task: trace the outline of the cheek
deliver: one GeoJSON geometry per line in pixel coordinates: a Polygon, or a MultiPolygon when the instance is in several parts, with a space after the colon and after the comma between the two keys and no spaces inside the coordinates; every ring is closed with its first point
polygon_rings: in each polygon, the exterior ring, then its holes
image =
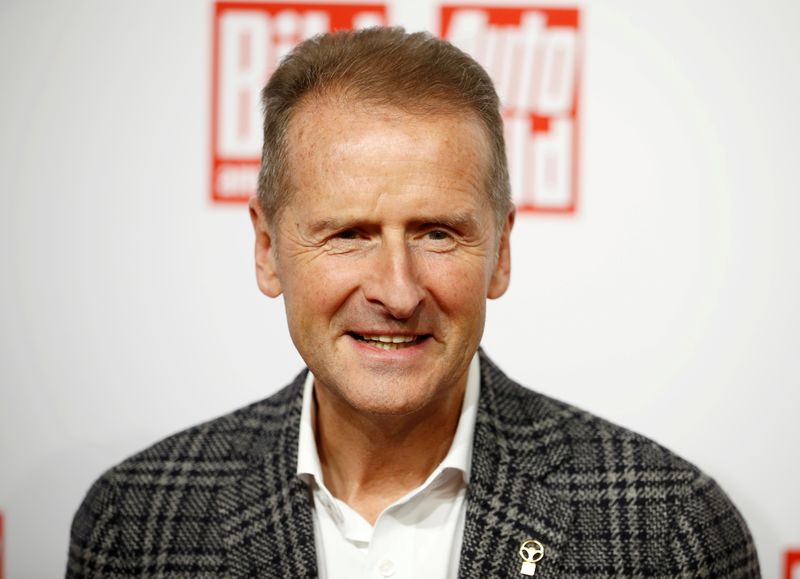
{"type": "Polygon", "coordinates": [[[442,310],[453,315],[461,315],[470,316],[481,313],[484,308],[488,284],[485,264],[483,259],[467,260],[442,256],[442,259],[429,260],[425,274],[428,288],[442,310]]]}
{"type": "Polygon", "coordinates": [[[321,318],[330,318],[343,304],[358,285],[358,271],[350,264],[339,263],[336,259],[320,257],[310,262],[295,265],[283,272],[282,283],[287,313],[291,320],[302,326],[313,324],[321,318]]]}

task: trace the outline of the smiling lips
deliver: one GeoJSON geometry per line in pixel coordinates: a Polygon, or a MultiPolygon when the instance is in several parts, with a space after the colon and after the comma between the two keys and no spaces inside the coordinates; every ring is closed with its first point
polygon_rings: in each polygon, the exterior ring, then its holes
{"type": "Polygon", "coordinates": [[[363,335],[350,332],[350,335],[360,341],[367,343],[372,346],[386,350],[397,350],[409,347],[414,345],[428,337],[428,335],[363,335]]]}

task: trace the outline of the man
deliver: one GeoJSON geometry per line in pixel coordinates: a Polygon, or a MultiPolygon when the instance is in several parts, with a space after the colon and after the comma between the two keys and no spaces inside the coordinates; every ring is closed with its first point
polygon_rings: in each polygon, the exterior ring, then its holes
{"type": "Polygon", "coordinates": [[[756,554],[744,521],[717,485],[691,465],[644,438],[514,384],[479,350],[487,298],[501,297],[510,282],[510,233],[513,221],[498,100],[489,78],[473,60],[443,41],[393,28],[322,36],[302,44],[282,63],[264,90],[265,119],[263,160],[258,198],[251,202],[258,286],[268,297],[284,296],[291,337],[309,369],[271,398],[171,437],[110,470],[92,488],[74,520],[68,572],[69,576],[382,577],[628,577],[759,577],[756,554]]]}

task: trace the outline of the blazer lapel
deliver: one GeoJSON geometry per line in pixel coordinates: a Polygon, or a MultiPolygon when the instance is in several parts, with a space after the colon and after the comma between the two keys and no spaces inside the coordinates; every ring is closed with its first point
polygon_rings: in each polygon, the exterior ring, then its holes
{"type": "MultiPolygon", "coordinates": [[[[574,514],[570,504],[559,496],[548,483],[548,478],[568,454],[568,446],[562,438],[558,413],[545,396],[535,395],[512,382],[481,352],[481,388],[467,501],[467,509],[459,572],[459,578],[521,577],[520,545],[527,539],[537,539],[544,547],[544,557],[537,563],[535,577],[547,579],[558,576],[558,562],[567,547],[566,541],[574,514]]],[[[283,577],[317,577],[311,496],[306,487],[296,476],[296,458],[304,372],[287,388],[266,401],[255,405],[242,414],[241,428],[231,434],[237,456],[230,470],[236,473],[218,493],[217,509],[232,577],[278,576],[283,577]]]]}
{"type": "Polygon", "coordinates": [[[243,430],[235,435],[234,445],[243,462],[241,470],[221,489],[217,506],[230,570],[232,577],[317,577],[317,568],[311,497],[306,486],[296,476],[296,458],[304,372],[288,388],[269,399],[250,408],[243,418],[243,430]]]}
{"type": "Polygon", "coordinates": [[[566,541],[574,514],[569,502],[558,496],[548,483],[547,478],[568,454],[568,447],[560,436],[558,413],[544,396],[535,395],[512,382],[481,352],[482,380],[467,501],[467,510],[459,573],[460,579],[484,577],[522,577],[520,547],[528,539],[538,540],[544,547],[544,556],[536,564],[535,577],[539,579],[558,576],[558,561],[567,546],[566,541]]]}

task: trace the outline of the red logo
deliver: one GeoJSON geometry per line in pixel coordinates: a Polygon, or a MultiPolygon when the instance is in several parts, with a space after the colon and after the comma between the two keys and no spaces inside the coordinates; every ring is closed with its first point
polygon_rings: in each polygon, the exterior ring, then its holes
{"type": "Polygon", "coordinates": [[[800,579],[800,549],[796,550],[787,550],[785,553],[784,579],[800,579]]]}
{"type": "Polygon", "coordinates": [[[572,213],[576,210],[578,191],[578,101],[580,79],[581,46],[579,11],[573,8],[507,8],[450,5],[441,8],[441,35],[475,58],[490,73],[502,102],[511,184],[515,202],[520,211],[558,213],[572,213]]]}
{"type": "Polygon", "coordinates": [[[0,512],[0,579],[3,579],[4,574],[5,548],[4,550],[5,543],[4,520],[4,516],[1,510],[0,512]]]}
{"type": "Polygon", "coordinates": [[[243,202],[255,193],[262,145],[260,91],[281,58],[298,42],[319,33],[343,29],[354,29],[386,24],[386,9],[384,4],[336,4],[217,2],[214,9],[213,32],[211,148],[211,192],[213,201],[243,202]]]}

